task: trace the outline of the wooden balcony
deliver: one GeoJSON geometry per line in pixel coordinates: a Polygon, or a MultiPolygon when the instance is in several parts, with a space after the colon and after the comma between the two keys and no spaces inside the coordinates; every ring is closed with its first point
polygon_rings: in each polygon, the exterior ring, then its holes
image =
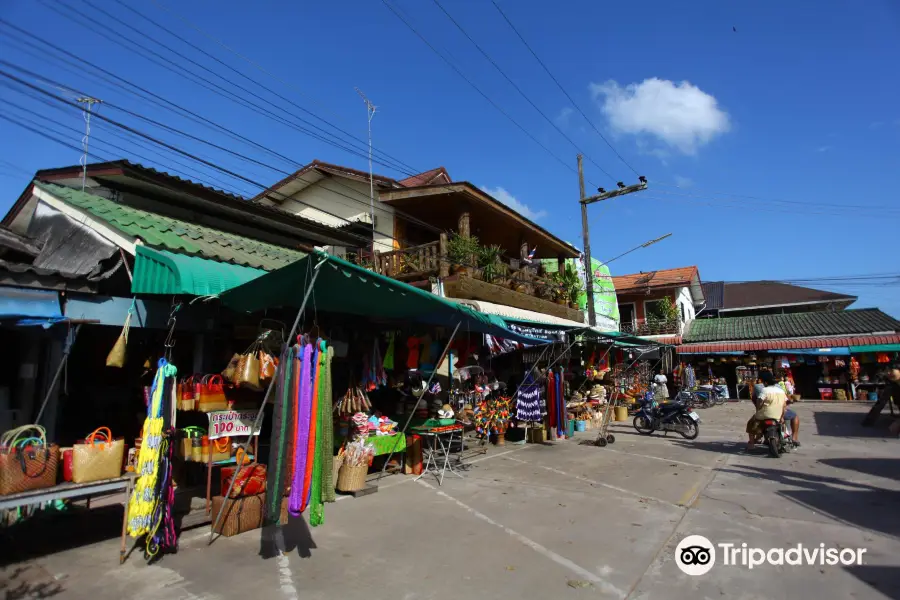
{"type": "Polygon", "coordinates": [[[638,319],[631,322],[622,321],[620,324],[620,331],[631,334],[641,336],[664,335],[681,334],[683,327],[681,321],[677,319],[671,320],[649,319],[638,319]]]}
{"type": "Polygon", "coordinates": [[[446,239],[443,235],[438,241],[426,244],[374,255],[374,270],[380,274],[402,281],[414,282],[437,278],[443,279],[446,296],[453,298],[486,301],[538,312],[582,323],[584,319],[582,312],[568,305],[557,303],[547,298],[547,291],[554,286],[547,278],[539,276],[537,267],[518,260],[507,260],[500,263],[491,281],[486,281],[481,270],[469,267],[454,272],[451,268],[451,263],[446,257],[446,239]]]}
{"type": "Polygon", "coordinates": [[[441,267],[441,240],[400,250],[382,253],[376,253],[374,257],[375,271],[380,274],[403,281],[421,280],[439,276],[441,267]]]}

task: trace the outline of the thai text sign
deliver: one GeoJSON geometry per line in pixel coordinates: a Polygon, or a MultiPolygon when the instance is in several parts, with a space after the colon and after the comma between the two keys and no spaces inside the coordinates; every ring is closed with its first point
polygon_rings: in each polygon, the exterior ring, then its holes
{"type": "Polygon", "coordinates": [[[253,431],[253,426],[257,415],[255,411],[246,411],[225,410],[221,411],[208,412],[209,423],[208,438],[212,440],[224,437],[259,435],[259,428],[253,431]]]}

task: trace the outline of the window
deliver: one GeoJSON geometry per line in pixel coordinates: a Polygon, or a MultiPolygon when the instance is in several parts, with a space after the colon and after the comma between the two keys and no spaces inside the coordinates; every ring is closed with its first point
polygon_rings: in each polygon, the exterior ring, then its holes
{"type": "Polygon", "coordinates": [[[680,303],[679,306],[680,308],[681,322],[684,323],[686,322],[686,316],[685,307],[683,303],[680,303]]]}

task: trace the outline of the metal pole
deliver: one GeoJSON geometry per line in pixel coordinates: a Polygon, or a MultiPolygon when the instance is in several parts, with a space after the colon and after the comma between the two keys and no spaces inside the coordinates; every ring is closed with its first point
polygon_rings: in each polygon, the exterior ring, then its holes
{"type": "Polygon", "coordinates": [[[594,299],[594,280],[590,247],[587,205],[584,201],[585,195],[585,188],[583,170],[583,158],[580,153],[577,157],[579,184],[579,199],[581,206],[582,227],[583,231],[585,285],[587,296],[588,323],[591,327],[596,326],[596,319],[594,299]]]}
{"type": "MultiPolygon", "coordinates": [[[[286,345],[293,338],[301,319],[317,278],[323,265],[329,259],[323,258],[314,268],[314,272],[303,298],[302,302],[288,337],[284,342],[286,345]]],[[[277,376],[270,381],[251,430],[251,434],[259,429],[266,404],[275,386],[277,376]]],[[[212,543],[214,534],[218,526],[226,504],[224,501],[212,525],[208,545],[212,543]]],[[[223,497],[227,500],[229,497],[240,470],[241,465],[236,465],[235,471],[230,481],[227,492],[223,497]]],[[[243,443],[241,456],[247,455],[247,450],[254,436],[250,435],[247,440],[243,443]]],[[[254,459],[259,459],[255,455],[254,459]]]]}
{"type": "MultiPolygon", "coordinates": [[[[428,391],[430,384],[437,372],[437,368],[442,364],[461,325],[462,321],[460,321],[453,331],[439,359],[435,364],[435,368],[432,372],[422,391],[418,396],[417,401],[410,414],[400,433],[404,435],[424,395],[428,391]]],[[[377,481],[381,480],[388,464],[395,453],[393,449],[385,461],[377,481]]]]}
{"type": "Polygon", "coordinates": [[[48,388],[34,423],[39,424],[50,397],[58,381],[64,367],[70,354],[76,338],[82,325],[78,324],[72,332],[70,336],[67,336],[69,340],[62,356],[60,362],[52,380],[48,388]]]}

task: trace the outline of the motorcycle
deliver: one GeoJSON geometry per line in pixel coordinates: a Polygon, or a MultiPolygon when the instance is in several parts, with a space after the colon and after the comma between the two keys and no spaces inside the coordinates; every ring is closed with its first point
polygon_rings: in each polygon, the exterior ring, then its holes
{"type": "Polygon", "coordinates": [[[779,458],[781,454],[789,452],[794,448],[792,436],[789,429],[789,425],[785,422],[773,419],[766,419],[763,423],[763,440],[768,449],[770,457],[779,458]]]}
{"type": "Polygon", "coordinates": [[[668,404],[660,405],[653,401],[645,401],[643,405],[634,418],[633,425],[638,432],[645,435],[650,435],[655,431],[676,431],[686,439],[693,440],[698,437],[700,420],[699,415],[689,406],[682,402],[675,402],[668,404]]]}

